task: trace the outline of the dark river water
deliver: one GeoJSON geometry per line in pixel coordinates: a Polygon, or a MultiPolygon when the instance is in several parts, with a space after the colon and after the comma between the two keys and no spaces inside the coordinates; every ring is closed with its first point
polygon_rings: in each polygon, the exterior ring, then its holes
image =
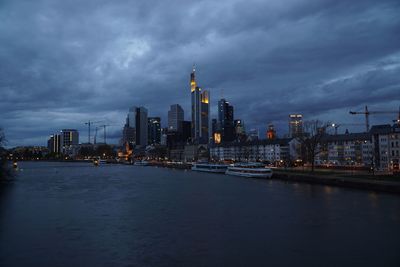
{"type": "Polygon", "coordinates": [[[0,266],[216,266],[400,266],[400,196],[324,186],[289,183],[273,180],[260,180],[205,173],[149,167],[110,165],[96,167],[83,163],[44,163],[22,162],[15,181],[11,184],[0,187],[0,266]]]}

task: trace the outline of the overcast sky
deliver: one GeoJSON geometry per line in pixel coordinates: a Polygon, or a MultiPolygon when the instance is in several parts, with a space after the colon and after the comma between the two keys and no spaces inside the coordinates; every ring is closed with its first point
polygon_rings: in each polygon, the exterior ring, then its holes
{"type": "MultiPolygon", "coordinates": [[[[177,103],[184,107],[186,120],[190,118],[190,100],[189,77],[193,62],[197,67],[197,79],[200,86],[211,91],[213,114],[215,118],[216,102],[222,95],[235,106],[235,118],[244,119],[247,129],[259,128],[262,134],[269,122],[275,124],[280,136],[288,132],[288,113],[302,113],[306,119],[318,119],[340,123],[363,123],[363,115],[348,115],[349,110],[362,110],[366,104],[370,110],[399,110],[400,101],[400,1],[342,1],[264,0],[260,1],[240,0],[155,1],[149,0],[138,1],[26,0],[0,0],[0,127],[4,128],[10,146],[23,145],[45,145],[49,134],[64,128],[76,128],[80,130],[82,142],[87,142],[87,131],[83,122],[90,120],[102,120],[113,125],[109,130],[113,143],[117,142],[130,106],[145,106],[149,111],[149,116],[160,116],[165,127],[169,105],[177,103]]],[[[371,116],[371,123],[390,123],[396,114],[371,116]]],[[[363,131],[365,127],[354,127],[353,131],[363,131]]]]}

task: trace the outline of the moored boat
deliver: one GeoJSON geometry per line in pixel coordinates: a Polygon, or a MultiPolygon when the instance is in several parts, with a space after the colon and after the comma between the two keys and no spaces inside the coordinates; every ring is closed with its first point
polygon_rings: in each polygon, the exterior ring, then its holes
{"type": "Polygon", "coordinates": [[[252,178],[271,178],[272,176],[272,169],[268,168],[267,169],[264,165],[257,163],[239,163],[241,164],[237,164],[228,167],[225,173],[228,175],[232,175],[237,176],[252,178]]]}
{"type": "Polygon", "coordinates": [[[145,160],[140,160],[142,161],[135,161],[134,164],[136,166],[149,166],[150,164],[149,162],[145,160]]]}
{"type": "Polygon", "coordinates": [[[208,172],[219,173],[225,173],[228,167],[228,165],[222,164],[201,163],[194,163],[192,166],[191,170],[196,171],[208,172]]]}
{"type": "Polygon", "coordinates": [[[107,161],[103,159],[98,158],[94,158],[93,160],[93,164],[96,166],[103,165],[107,163],[107,161]]]}

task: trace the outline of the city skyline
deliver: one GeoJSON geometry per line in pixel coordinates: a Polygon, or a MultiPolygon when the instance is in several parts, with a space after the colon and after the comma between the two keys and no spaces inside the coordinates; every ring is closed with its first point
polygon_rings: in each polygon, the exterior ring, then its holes
{"type": "MultiPolygon", "coordinates": [[[[89,120],[104,120],[118,126],[110,127],[107,137],[110,143],[118,143],[128,107],[143,106],[147,108],[150,116],[159,116],[164,128],[167,121],[167,112],[170,105],[179,103],[185,111],[185,120],[190,120],[190,94],[187,88],[187,76],[193,63],[197,66],[196,73],[202,86],[212,94],[210,119],[217,118],[217,101],[223,97],[235,107],[235,117],[243,120],[247,128],[258,128],[262,136],[270,122],[274,125],[279,136],[288,133],[288,114],[301,113],[305,120],[317,118],[338,123],[364,123],[364,117],[349,115],[350,110],[363,111],[365,104],[372,110],[399,110],[400,73],[399,6],[396,1],[344,3],[328,2],[314,3],[304,1],[282,4],[273,1],[268,3],[243,1],[214,3],[209,1],[187,3],[184,8],[169,8],[162,3],[149,3],[138,5],[109,3],[96,6],[84,4],[77,7],[70,3],[59,2],[48,6],[45,1],[34,5],[17,1],[4,1],[0,15],[6,22],[0,26],[1,45],[0,60],[1,115],[0,126],[4,128],[10,146],[23,145],[45,145],[49,134],[65,128],[78,129],[84,141],[86,130],[85,122],[89,120]],[[183,22],[202,14],[204,19],[195,21],[188,27],[183,22]]],[[[371,115],[371,125],[390,123],[397,115],[371,115]]],[[[364,132],[364,126],[353,127],[353,131],[364,132]]],[[[175,6],[183,6],[178,0],[175,6]]]]}

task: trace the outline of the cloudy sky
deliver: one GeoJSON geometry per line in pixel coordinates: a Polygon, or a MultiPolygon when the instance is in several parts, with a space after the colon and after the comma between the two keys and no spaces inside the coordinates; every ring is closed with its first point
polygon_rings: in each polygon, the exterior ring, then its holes
{"type": "MultiPolygon", "coordinates": [[[[66,128],[78,128],[81,132],[81,142],[87,142],[87,134],[84,122],[90,120],[102,120],[111,125],[109,129],[112,141],[117,143],[129,106],[142,105],[149,109],[149,116],[161,116],[164,126],[169,105],[177,103],[183,105],[186,119],[190,117],[189,75],[194,62],[197,67],[197,75],[199,86],[210,89],[214,115],[217,99],[223,96],[235,106],[235,118],[243,118],[248,129],[259,128],[262,133],[268,123],[275,123],[279,136],[287,133],[288,113],[301,112],[307,120],[315,118],[340,123],[363,123],[365,117],[348,115],[349,110],[362,110],[366,104],[370,110],[399,110],[400,101],[400,4],[398,0],[365,1],[309,0],[227,0],[167,1],[139,0],[135,1],[89,0],[0,0],[0,125],[5,131],[10,146],[21,145],[44,145],[50,133],[66,128]]],[[[390,123],[396,114],[371,116],[371,123],[390,123]]],[[[355,126],[353,131],[363,131],[364,127],[355,126]]]]}

